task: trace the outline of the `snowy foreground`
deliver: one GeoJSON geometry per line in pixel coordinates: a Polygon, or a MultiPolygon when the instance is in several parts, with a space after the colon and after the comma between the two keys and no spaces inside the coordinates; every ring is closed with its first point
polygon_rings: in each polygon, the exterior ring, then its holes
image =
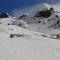
{"type": "Polygon", "coordinates": [[[51,39],[51,38],[41,36],[41,33],[34,32],[21,28],[20,28],[16,26],[10,26],[0,25],[0,60],[60,60],[60,40],[55,39],[51,39]],[[20,37],[18,37],[10,38],[10,34],[13,34],[11,33],[19,34],[17,33],[22,34],[24,34],[20,37]]]}

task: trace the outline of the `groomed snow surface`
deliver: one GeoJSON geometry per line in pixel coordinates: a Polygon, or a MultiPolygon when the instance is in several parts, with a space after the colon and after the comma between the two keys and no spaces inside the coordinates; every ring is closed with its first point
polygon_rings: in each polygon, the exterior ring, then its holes
{"type": "Polygon", "coordinates": [[[41,36],[41,33],[39,33],[27,30],[20,27],[14,26],[15,25],[11,26],[13,25],[6,26],[8,25],[0,25],[0,60],[60,60],[60,40],[54,39],[53,39],[46,37],[41,36]],[[13,33],[18,34],[24,34],[20,37],[18,37],[10,38],[10,34],[15,34],[13,33]]]}

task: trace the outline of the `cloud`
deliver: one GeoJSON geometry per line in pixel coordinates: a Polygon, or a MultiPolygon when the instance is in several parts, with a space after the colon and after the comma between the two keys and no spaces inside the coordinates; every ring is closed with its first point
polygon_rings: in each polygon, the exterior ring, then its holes
{"type": "MultiPolygon", "coordinates": [[[[21,16],[23,14],[31,12],[33,10],[38,10],[40,8],[41,4],[39,4],[25,8],[21,9],[18,8],[13,11],[13,15],[16,16],[21,16]]],[[[50,6],[55,7],[53,8],[57,11],[60,11],[60,2],[55,4],[50,4],[50,6]]]]}
{"type": "Polygon", "coordinates": [[[60,11],[60,4],[58,3],[50,6],[53,6],[56,11],[60,11]]]}
{"type": "Polygon", "coordinates": [[[21,8],[23,9],[18,8],[13,11],[13,16],[20,16],[24,14],[29,12],[32,8],[33,7],[28,7],[26,8],[21,8]]]}

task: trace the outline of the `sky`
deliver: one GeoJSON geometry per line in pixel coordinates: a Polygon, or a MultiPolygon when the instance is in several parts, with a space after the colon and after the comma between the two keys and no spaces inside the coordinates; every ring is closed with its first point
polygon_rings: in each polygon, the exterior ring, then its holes
{"type": "Polygon", "coordinates": [[[14,9],[19,9],[17,8],[22,9],[23,8],[32,6],[37,4],[46,3],[55,3],[60,2],[60,0],[49,0],[51,1],[47,0],[0,0],[0,12],[7,11],[7,12],[11,12],[11,14],[14,9]]]}

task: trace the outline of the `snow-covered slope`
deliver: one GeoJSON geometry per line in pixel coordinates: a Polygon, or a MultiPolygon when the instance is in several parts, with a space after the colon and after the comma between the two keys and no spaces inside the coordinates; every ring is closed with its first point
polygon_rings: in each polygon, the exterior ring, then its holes
{"type": "Polygon", "coordinates": [[[0,18],[0,24],[8,25],[9,23],[11,25],[14,20],[15,22],[15,19],[11,17],[7,17],[9,18],[0,18]]]}
{"type": "Polygon", "coordinates": [[[0,25],[0,60],[60,60],[60,40],[56,40],[46,37],[41,36],[42,33],[41,33],[30,31],[26,29],[24,29],[20,27],[12,25],[7,25],[9,26],[5,25],[0,25]],[[20,37],[10,38],[10,34],[24,34],[20,37]]]}
{"type": "MultiPolygon", "coordinates": [[[[45,24],[43,25],[47,26],[47,28],[50,27],[54,27],[52,28],[56,27],[55,24],[57,24],[58,21],[60,21],[60,16],[57,10],[56,12],[54,9],[54,7],[50,6],[50,5],[45,3],[45,4],[40,5],[39,9],[38,7],[36,7],[29,12],[28,15],[25,14],[17,18],[20,20],[21,19],[25,21],[29,24],[43,24],[41,25],[45,24]]],[[[59,27],[59,26],[58,25],[58,27],[59,27]]]]}
{"type": "MultiPolygon", "coordinates": [[[[45,3],[45,4],[43,4],[32,9],[29,13],[26,14],[24,14],[21,16],[16,18],[16,19],[18,19],[18,20],[23,20],[24,21],[27,22],[28,26],[27,29],[29,29],[29,30],[33,30],[33,31],[42,32],[47,34],[48,33],[54,32],[57,33],[57,30],[56,29],[58,29],[59,30],[60,29],[60,15],[59,15],[60,13],[54,9],[54,7],[52,5],[50,6],[50,5],[45,3]],[[55,31],[56,31],[56,32],[55,31]]],[[[52,33],[52,34],[54,34],[52,33]]],[[[60,33],[60,32],[59,33],[60,33]]]]}
{"type": "Polygon", "coordinates": [[[14,25],[19,26],[25,28],[28,26],[26,22],[22,20],[15,19],[15,17],[9,17],[7,18],[1,18],[0,20],[0,24],[5,25],[14,25]]]}
{"type": "MultiPolygon", "coordinates": [[[[58,11],[55,11],[53,7],[48,4],[45,3],[45,4],[40,5],[40,6],[33,9],[28,13],[26,11],[26,14],[21,15],[23,16],[17,17],[12,17],[4,18],[0,19],[0,24],[2,24],[2,23],[6,25],[6,24],[9,25],[14,25],[18,26],[29,29],[30,30],[37,31],[38,32],[47,33],[45,34],[49,33],[48,34],[53,31],[54,33],[54,29],[60,29],[60,16],[58,15],[58,11]]],[[[59,33],[60,33],[60,32],[59,31],[59,33]]]]}
{"type": "Polygon", "coordinates": [[[44,4],[43,7],[42,6],[40,10],[39,8],[37,11],[37,9],[31,12],[21,16],[17,18],[15,17],[1,18],[0,21],[0,60],[60,60],[60,39],[51,39],[54,38],[57,36],[53,34],[59,34],[60,32],[59,27],[60,29],[59,25],[60,27],[60,17],[55,10],[51,9],[50,11],[50,6],[48,4],[44,4]],[[52,14],[51,15],[47,14],[50,16],[45,16],[41,17],[38,13],[37,15],[37,12],[41,13],[41,10],[42,8],[42,10],[44,13],[45,15],[46,10],[46,8],[48,12],[52,14]],[[38,14],[40,17],[37,17],[38,14]],[[24,28],[25,27],[27,28],[24,28]],[[57,29],[54,29],[55,28],[57,29]]]}

